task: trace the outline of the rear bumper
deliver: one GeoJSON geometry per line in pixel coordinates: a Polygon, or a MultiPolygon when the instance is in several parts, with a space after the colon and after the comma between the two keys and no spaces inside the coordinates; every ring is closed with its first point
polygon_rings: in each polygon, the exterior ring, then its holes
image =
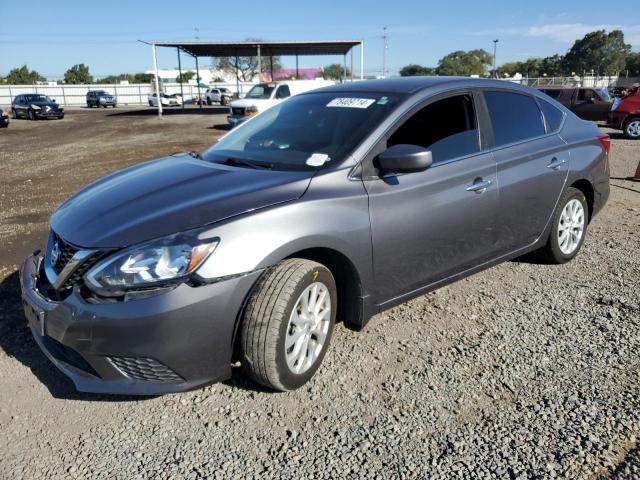
{"type": "Polygon", "coordinates": [[[99,393],[154,395],[187,390],[230,377],[234,332],[237,318],[246,297],[261,272],[254,272],[243,277],[196,287],[183,284],[167,292],[143,299],[95,304],[87,302],[77,289],[61,302],[54,302],[44,297],[37,288],[41,257],[32,255],[24,263],[20,271],[23,303],[31,331],[38,345],[53,364],[73,381],[79,391],[99,393]]]}

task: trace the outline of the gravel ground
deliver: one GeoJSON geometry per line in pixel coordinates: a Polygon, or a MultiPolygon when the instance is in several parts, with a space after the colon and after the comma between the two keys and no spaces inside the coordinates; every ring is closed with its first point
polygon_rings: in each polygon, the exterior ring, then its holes
{"type": "Polygon", "coordinates": [[[143,112],[75,111],[63,122],[16,122],[0,134],[0,232],[3,247],[0,257],[0,478],[142,478],[433,478],[640,478],[640,184],[621,179],[633,173],[640,158],[640,144],[614,137],[611,157],[612,193],[606,209],[591,223],[584,248],[576,260],[564,266],[540,265],[527,260],[511,261],[376,316],[359,334],[338,325],[322,369],[309,385],[289,394],[257,390],[238,370],[230,381],[191,392],[152,398],[128,398],[80,394],[41,354],[28,333],[21,311],[16,270],[23,256],[44,240],[47,217],[60,201],[89,180],[126,165],[175,150],[201,148],[223,132],[210,127],[225,120],[214,108],[208,115],[174,115],[159,121],[143,112]]]}

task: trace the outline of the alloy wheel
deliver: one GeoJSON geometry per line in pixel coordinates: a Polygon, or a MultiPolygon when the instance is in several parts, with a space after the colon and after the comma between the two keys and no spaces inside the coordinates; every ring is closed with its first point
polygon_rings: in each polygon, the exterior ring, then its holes
{"type": "Polygon", "coordinates": [[[558,245],[563,254],[568,255],[572,254],[579,247],[585,228],[585,215],[584,208],[581,202],[574,198],[567,203],[561,213],[558,228],[558,245]]]}
{"type": "Polygon", "coordinates": [[[640,137],[640,119],[636,119],[628,123],[626,129],[627,134],[631,137],[636,138],[640,137]]]}
{"type": "Polygon", "coordinates": [[[289,319],[285,341],[285,355],[288,368],[295,374],[302,374],[314,365],[325,345],[326,338],[331,324],[331,298],[327,286],[321,282],[315,282],[306,287],[296,302],[289,319]]]}

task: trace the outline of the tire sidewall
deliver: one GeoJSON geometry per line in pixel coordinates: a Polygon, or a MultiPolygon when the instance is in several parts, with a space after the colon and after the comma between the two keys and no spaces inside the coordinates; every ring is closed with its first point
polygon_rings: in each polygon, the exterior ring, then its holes
{"type": "Polygon", "coordinates": [[[550,244],[553,254],[560,263],[566,263],[575,257],[579,252],[583,244],[587,234],[589,215],[588,205],[584,194],[579,190],[571,187],[564,196],[559,204],[558,208],[554,217],[554,222],[552,228],[550,240],[550,244]],[[584,210],[585,222],[583,232],[579,244],[572,253],[566,254],[560,249],[558,235],[558,231],[560,223],[560,217],[566,205],[573,199],[580,201],[584,210]]]}
{"type": "Polygon", "coordinates": [[[334,279],[329,270],[322,266],[318,265],[306,274],[296,287],[287,304],[286,311],[279,328],[278,343],[276,349],[276,367],[279,379],[283,386],[287,390],[297,389],[309,381],[314,375],[320,366],[329,347],[335,323],[337,304],[337,291],[334,279]],[[289,368],[286,361],[285,348],[285,341],[287,334],[287,330],[291,313],[295,307],[299,297],[306,288],[314,282],[321,282],[326,286],[329,291],[331,302],[331,315],[329,328],[323,348],[315,362],[308,370],[300,374],[293,373],[289,368]]]}

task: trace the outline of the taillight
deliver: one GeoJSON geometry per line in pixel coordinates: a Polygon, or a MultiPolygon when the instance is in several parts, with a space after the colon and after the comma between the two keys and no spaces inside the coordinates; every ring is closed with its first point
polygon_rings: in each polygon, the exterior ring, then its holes
{"type": "Polygon", "coordinates": [[[606,156],[608,157],[610,152],[611,144],[611,140],[608,134],[602,134],[597,137],[606,156]]]}

